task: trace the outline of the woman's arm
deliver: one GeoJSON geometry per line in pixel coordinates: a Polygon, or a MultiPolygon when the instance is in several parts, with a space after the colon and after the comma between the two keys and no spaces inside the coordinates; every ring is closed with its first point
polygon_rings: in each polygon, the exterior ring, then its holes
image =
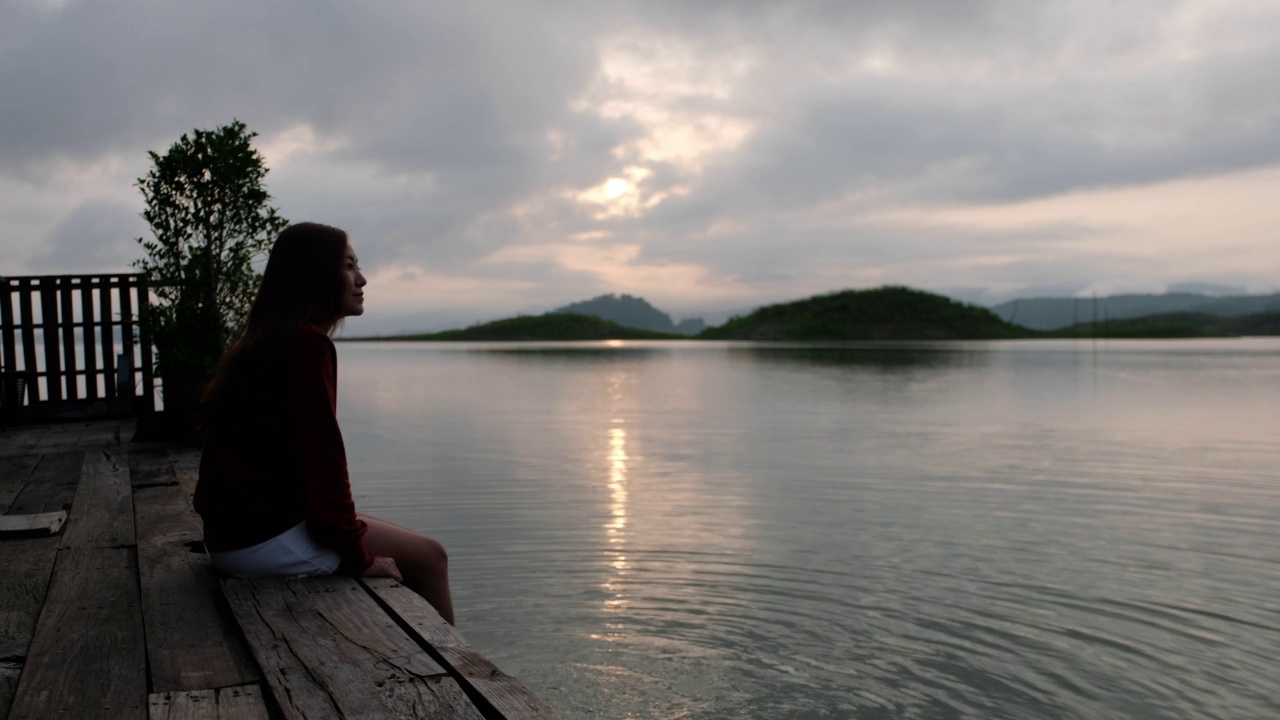
{"type": "Polygon", "coordinates": [[[342,557],[339,572],[357,574],[369,568],[375,561],[362,544],[367,525],[357,517],[351,491],[343,441],[336,417],[336,352],[330,339],[314,328],[304,328],[300,335],[294,375],[296,412],[299,431],[299,446],[307,529],[317,544],[335,551],[342,557]]]}

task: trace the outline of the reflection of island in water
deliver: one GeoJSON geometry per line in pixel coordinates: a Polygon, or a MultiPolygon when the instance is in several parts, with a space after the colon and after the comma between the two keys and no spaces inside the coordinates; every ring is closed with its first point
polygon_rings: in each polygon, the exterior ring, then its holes
{"type": "Polygon", "coordinates": [[[866,343],[837,345],[785,345],[757,344],[729,347],[732,356],[768,363],[780,363],[829,368],[863,369],[888,372],[947,367],[973,361],[975,355],[941,343],[897,344],[866,343]]]}
{"type": "Polygon", "coordinates": [[[766,342],[705,343],[611,341],[606,343],[506,344],[469,347],[464,350],[491,359],[521,364],[601,365],[671,357],[686,359],[728,355],[730,359],[827,367],[861,368],[882,371],[935,368],[975,362],[984,353],[974,353],[968,344],[951,342],[778,343],[766,342]]]}
{"type": "Polygon", "coordinates": [[[481,355],[488,359],[497,359],[528,363],[540,363],[557,362],[590,364],[640,360],[668,354],[689,347],[687,343],[657,343],[613,340],[601,342],[565,343],[507,343],[475,346],[465,348],[465,352],[481,355]]]}

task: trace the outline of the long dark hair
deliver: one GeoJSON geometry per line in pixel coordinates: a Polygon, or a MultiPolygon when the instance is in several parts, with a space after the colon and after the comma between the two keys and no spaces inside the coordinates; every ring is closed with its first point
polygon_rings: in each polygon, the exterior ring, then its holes
{"type": "Polygon", "coordinates": [[[226,416],[246,378],[258,366],[294,343],[303,324],[311,323],[330,333],[342,317],[342,270],[349,238],[343,230],[323,224],[305,222],[292,225],[283,230],[272,247],[262,279],[245,321],[224,355],[205,393],[201,416],[202,424],[206,429],[226,416]]]}

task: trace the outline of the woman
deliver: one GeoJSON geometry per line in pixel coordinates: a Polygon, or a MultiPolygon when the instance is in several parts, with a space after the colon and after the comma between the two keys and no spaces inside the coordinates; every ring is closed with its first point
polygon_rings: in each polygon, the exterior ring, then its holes
{"type": "Polygon", "coordinates": [[[272,248],[261,284],[242,329],[224,356],[206,394],[203,416],[207,436],[194,503],[203,520],[205,543],[215,566],[232,576],[351,574],[395,578],[427,599],[451,625],[454,621],[445,550],[437,541],[381,519],[357,512],[352,499],[343,441],[336,418],[336,352],[329,335],[343,318],[362,314],[364,278],[344,230],[313,223],[301,223],[285,228],[272,248]]]}

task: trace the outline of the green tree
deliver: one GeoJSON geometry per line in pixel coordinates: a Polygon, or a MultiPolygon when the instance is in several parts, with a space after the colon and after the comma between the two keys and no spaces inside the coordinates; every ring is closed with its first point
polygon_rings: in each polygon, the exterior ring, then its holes
{"type": "Polygon", "coordinates": [[[250,305],[259,277],[251,263],[268,250],[273,239],[289,223],[268,204],[270,197],[262,183],[268,171],[261,155],[250,144],[256,134],[236,119],[230,125],[184,134],[164,155],[148,152],[154,167],[137,184],[147,204],[142,216],[151,227],[154,238],[137,238],[148,255],[133,265],[146,273],[156,299],[145,318],[158,351],[157,372],[164,378],[210,375],[250,305]]]}

